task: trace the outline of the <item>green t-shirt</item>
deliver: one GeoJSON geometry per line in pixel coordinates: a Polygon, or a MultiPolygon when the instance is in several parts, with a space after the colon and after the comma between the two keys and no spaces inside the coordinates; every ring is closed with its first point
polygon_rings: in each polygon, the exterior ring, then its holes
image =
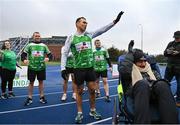
{"type": "Polygon", "coordinates": [[[87,35],[79,36],[74,35],[72,40],[71,47],[71,51],[73,54],[75,59],[74,60],[74,68],[90,68],[94,66],[93,54],[92,47],[92,39],[88,36],[87,35]]]}
{"type": "Polygon", "coordinates": [[[95,71],[103,71],[107,70],[107,62],[106,58],[109,58],[109,55],[106,49],[102,48],[101,47],[98,51],[97,49],[93,51],[95,63],[94,61],[94,67],[95,71]]]}
{"type": "Polygon", "coordinates": [[[67,59],[66,66],[66,67],[70,68],[74,68],[74,57],[71,52],[70,52],[67,59]]]}
{"type": "Polygon", "coordinates": [[[28,68],[35,71],[40,71],[45,69],[46,67],[44,60],[45,58],[45,54],[49,54],[50,52],[48,48],[45,44],[41,43],[32,43],[28,44],[25,48],[24,53],[25,51],[28,55],[28,57],[29,63],[28,68]]]}
{"type": "Polygon", "coordinates": [[[1,62],[2,68],[4,68],[10,70],[16,70],[16,55],[14,51],[8,50],[3,50],[2,57],[2,64],[1,62]]]}

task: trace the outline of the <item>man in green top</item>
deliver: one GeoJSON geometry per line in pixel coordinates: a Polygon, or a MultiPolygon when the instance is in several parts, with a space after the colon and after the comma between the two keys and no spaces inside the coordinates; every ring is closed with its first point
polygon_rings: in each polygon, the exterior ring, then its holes
{"type": "Polygon", "coordinates": [[[29,88],[28,97],[25,102],[25,106],[28,105],[30,105],[32,102],[32,98],[34,82],[37,75],[37,79],[39,82],[39,86],[40,98],[40,102],[43,104],[47,103],[47,100],[45,99],[43,89],[44,89],[43,80],[46,80],[46,67],[45,62],[48,62],[52,57],[52,55],[49,50],[47,46],[41,42],[41,37],[39,32],[34,32],[33,34],[33,38],[34,42],[33,43],[29,43],[25,48],[23,53],[22,54],[21,58],[24,63],[24,64],[28,65],[28,80],[30,81],[29,86],[29,88]]]}
{"type": "MultiPolygon", "coordinates": [[[[73,57],[72,53],[71,51],[68,55],[66,66],[66,70],[68,75],[67,79],[62,82],[64,82],[63,85],[63,92],[64,92],[61,98],[61,101],[65,101],[67,99],[67,95],[68,81],[70,76],[71,76],[72,82],[72,91],[73,89],[72,99],[76,100],[76,91],[77,89],[76,88],[74,76],[74,55],[73,57]]],[[[62,46],[61,51],[63,51],[64,46],[63,48],[62,46]]]]}
{"type": "Polygon", "coordinates": [[[100,77],[102,77],[102,79],[104,86],[106,97],[105,96],[105,101],[110,102],[109,91],[109,86],[107,80],[107,62],[109,66],[109,68],[112,72],[112,67],[109,57],[108,51],[104,48],[101,45],[101,43],[99,39],[97,39],[97,41],[96,39],[94,43],[95,45],[95,49],[93,53],[94,55],[95,64],[94,67],[96,74],[96,82],[97,84],[96,97],[100,97],[99,81],[100,77]]]}
{"type": "Polygon", "coordinates": [[[101,119],[101,115],[96,111],[95,104],[95,92],[96,86],[95,82],[96,78],[94,70],[94,62],[92,46],[92,39],[104,33],[113,27],[120,19],[123,13],[122,11],[121,11],[113,22],[106,26],[97,30],[94,32],[86,32],[87,22],[85,18],[81,17],[77,18],[76,22],[76,26],[77,30],[75,34],[68,37],[65,43],[64,50],[61,57],[61,69],[62,77],[67,80],[67,75],[66,68],[65,68],[68,55],[70,49],[75,59],[74,64],[74,70],[75,82],[77,86],[77,94],[76,98],[77,108],[78,112],[76,117],[75,120],[76,123],[82,123],[83,116],[82,113],[82,101],[83,85],[86,80],[88,88],[89,89],[90,101],[90,111],[89,115],[93,117],[98,120],[101,119]]]}

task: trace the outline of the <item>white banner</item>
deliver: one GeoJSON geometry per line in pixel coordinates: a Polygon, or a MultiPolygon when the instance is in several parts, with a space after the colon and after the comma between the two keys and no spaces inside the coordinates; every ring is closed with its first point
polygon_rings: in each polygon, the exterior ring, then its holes
{"type": "Polygon", "coordinates": [[[115,78],[119,76],[118,67],[118,65],[117,64],[113,64],[112,69],[112,77],[115,78]]]}
{"type": "MultiPolygon", "coordinates": [[[[16,73],[13,83],[13,87],[27,87],[29,84],[29,80],[27,78],[27,66],[20,66],[23,68],[21,69],[17,67],[16,69],[16,73]]],[[[38,82],[39,81],[35,80],[34,86],[38,86],[38,82]]]]}

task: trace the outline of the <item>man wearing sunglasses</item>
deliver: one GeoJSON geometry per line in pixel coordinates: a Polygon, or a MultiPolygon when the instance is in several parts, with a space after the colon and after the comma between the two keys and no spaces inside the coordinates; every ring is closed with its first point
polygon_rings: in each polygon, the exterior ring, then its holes
{"type": "Polygon", "coordinates": [[[123,90],[126,96],[133,100],[132,103],[134,111],[133,110],[134,122],[136,124],[150,124],[152,118],[151,113],[152,111],[150,107],[155,107],[159,113],[160,123],[166,124],[171,123],[178,123],[178,117],[174,99],[169,85],[167,81],[162,79],[158,79],[154,74],[149,63],[147,61],[146,56],[141,49],[132,49],[134,43],[132,40],[129,45],[129,51],[125,58],[125,60],[120,64],[119,69],[121,80],[123,86],[123,90]]]}

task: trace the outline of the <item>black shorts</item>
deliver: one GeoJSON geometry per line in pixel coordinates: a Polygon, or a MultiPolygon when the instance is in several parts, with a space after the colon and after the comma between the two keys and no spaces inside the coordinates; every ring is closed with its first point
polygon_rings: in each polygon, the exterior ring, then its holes
{"type": "Polygon", "coordinates": [[[79,69],[74,69],[75,84],[77,84],[77,86],[80,86],[84,84],[84,81],[88,82],[93,81],[97,80],[96,79],[96,77],[95,72],[93,68],[85,68],[81,69],[77,68],[79,69]]]}
{"type": "Polygon", "coordinates": [[[74,73],[74,68],[72,68],[66,67],[66,70],[68,74],[74,73]]]}
{"type": "Polygon", "coordinates": [[[16,70],[10,70],[2,68],[1,73],[1,78],[3,82],[11,81],[15,78],[16,70]]]}
{"type": "Polygon", "coordinates": [[[41,81],[46,80],[46,70],[45,69],[40,71],[36,71],[29,69],[28,68],[28,72],[27,76],[28,74],[28,79],[30,82],[34,82],[36,78],[37,75],[37,80],[41,81]]]}
{"type": "Polygon", "coordinates": [[[103,71],[99,71],[101,72],[95,71],[96,75],[96,77],[97,79],[101,77],[103,78],[107,78],[107,70],[103,71]]]}

